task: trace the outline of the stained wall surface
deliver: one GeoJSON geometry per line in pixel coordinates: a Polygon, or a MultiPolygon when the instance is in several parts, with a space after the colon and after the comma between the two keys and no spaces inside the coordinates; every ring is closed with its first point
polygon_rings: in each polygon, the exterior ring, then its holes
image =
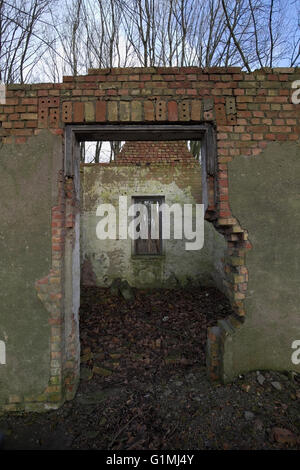
{"type": "MultiPolygon", "coordinates": [[[[159,255],[135,255],[132,239],[99,240],[96,235],[96,226],[100,219],[96,214],[98,204],[112,204],[116,212],[117,228],[119,224],[119,196],[125,197],[128,208],[133,202],[133,197],[142,196],[159,196],[164,198],[164,202],[170,207],[174,204],[180,205],[183,214],[185,204],[192,204],[194,208],[202,202],[201,171],[200,165],[188,151],[185,159],[179,151],[178,159],[174,161],[174,147],[179,144],[172,142],[167,147],[164,142],[143,144],[133,141],[130,145],[126,145],[115,163],[107,164],[89,164],[81,166],[81,258],[82,272],[81,281],[83,285],[93,285],[108,286],[117,278],[126,279],[133,287],[144,288],[173,288],[191,285],[209,285],[222,284],[218,269],[222,262],[226,247],[225,238],[216,232],[211,223],[205,221],[205,230],[203,229],[204,243],[203,248],[196,250],[186,250],[187,239],[174,239],[174,229],[171,223],[171,240],[163,240],[163,253],[159,255]],[[151,151],[155,145],[155,152],[151,151]]],[[[196,224],[194,211],[193,230],[196,224]]],[[[184,145],[180,150],[184,153],[184,145]]]]}
{"type": "Polygon", "coordinates": [[[8,152],[5,146],[0,147],[0,197],[1,203],[0,252],[0,328],[1,340],[5,342],[5,364],[0,365],[0,401],[4,401],[9,395],[12,408],[18,403],[26,400],[29,408],[32,395],[39,394],[42,400],[51,375],[49,359],[51,355],[49,313],[52,305],[47,305],[39,297],[35,282],[47,275],[52,267],[52,243],[51,230],[52,208],[57,202],[57,191],[56,176],[61,166],[61,143],[58,137],[45,130],[37,136],[29,139],[22,146],[11,144],[8,152]]]}
{"type": "Polygon", "coordinates": [[[225,379],[230,380],[243,370],[259,369],[284,370],[293,368],[291,357],[293,352],[292,343],[300,337],[300,317],[299,313],[300,295],[299,287],[300,273],[299,253],[300,249],[300,222],[299,218],[300,200],[299,184],[300,166],[300,149],[297,143],[273,143],[258,156],[253,158],[243,157],[235,160],[229,164],[229,182],[231,193],[231,208],[243,227],[247,227],[252,248],[247,255],[247,264],[249,279],[245,303],[247,314],[243,326],[228,340],[225,350],[225,379]]]}

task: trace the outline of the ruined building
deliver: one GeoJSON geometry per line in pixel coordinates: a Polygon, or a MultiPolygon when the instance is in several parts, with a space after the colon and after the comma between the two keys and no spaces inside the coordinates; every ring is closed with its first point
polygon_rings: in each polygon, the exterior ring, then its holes
{"type": "Polygon", "coordinates": [[[85,264],[83,280],[107,282],[115,275],[115,253],[104,245],[85,244],[89,229],[95,222],[95,193],[107,200],[126,194],[130,197],[161,196],[172,201],[201,201],[205,207],[206,244],[191,263],[182,260],[182,280],[177,272],[176,252],[163,253],[149,265],[146,260],[127,256],[129,247],[116,240],[113,251],[119,250],[120,268],[137,287],[141,278],[150,285],[159,275],[162,282],[185,282],[196,277],[213,282],[226,293],[236,313],[209,330],[207,342],[207,371],[212,380],[230,381],[240,373],[257,369],[292,370],[300,372],[300,365],[293,355],[296,340],[300,340],[299,241],[300,105],[293,97],[295,82],[300,79],[300,70],[295,68],[265,69],[246,74],[236,67],[203,69],[191,68],[139,68],[90,70],[87,76],[65,77],[63,83],[8,86],[6,103],[0,106],[0,189],[1,211],[0,240],[0,406],[6,410],[41,410],[58,407],[64,400],[73,398],[78,383],[80,350],[78,312],[80,300],[80,263],[85,264]],[[202,140],[201,165],[182,156],[169,163],[127,164],[127,152],[113,165],[80,166],[79,142],[99,139],[132,142],[154,142],[202,140]],[[81,189],[86,192],[80,207],[81,189]],[[194,183],[198,176],[202,184],[194,183]],[[85,226],[80,230],[80,218],[85,226]],[[80,236],[83,249],[80,254],[80,236]]]}

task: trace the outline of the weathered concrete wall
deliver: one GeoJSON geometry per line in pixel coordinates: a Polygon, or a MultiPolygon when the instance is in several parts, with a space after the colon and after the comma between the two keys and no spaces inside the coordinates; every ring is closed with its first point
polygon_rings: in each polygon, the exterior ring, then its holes
{"type": "Polygon", "coordinates": [[[299,312],[300,298],[299,282],[300,278],[300,238],[300,195],[299,186],[300,164],[300,143],[273,143],[256,158],[240,157],[229,164],[230,201],[233,214],[237,217],[242,227],[247,227],[252,248],[246,255],[246,260],[249,276],[245,305],[247,313],[244,324],[226,337],[224,353],[224,379],[228,381],[241,372],[256,369],[291,370],[300,370],[300,365],[292,364],[292,342],[300,339],[300,316],[299,312]]]}
{"type": "Polygon", "coordinates": [[[99,240],[96,236],[96,226],[100,219],[96,215],[97,206],[101,203],[110,203],[115,207],[117,215],[119,210],[119,196],[126,196],[128,208],[132,202],[132,196],[164,196],[166,204],[170,206],[176,203],[181,205],[201,203],[201,169],[199,163],[193,162],[174,165],[158,163],[147,166],[126,165],[114,164],[108,166],[100,164],[90,165],[82,165],[81,170],[82,180],[81,231],[81,250],[82,284],[107,286],[116,278],[126,279],[132,286],[143,288],[163,287],[172,288],[193,283],[208,285],[217,282],[221,286],[220,271],[221,260],[224,256],[226,244],[224,237],[218,235],[211,223],[205,222],[205,230],[204,245],[201,250],[185,250],[186,240],[163,240],[163,256],[138,256],[133,253],[131,239],[123,240],[99,240]]]}
{"type": "Polygon", "coordinates": [[[8,151],[4,145],[0,149],[0,189],[1,211],[0,240],[0,338],[6,344],[6,364],[0,366],[0,403],[9,401],[12,410],[17,402],[37,401],[37,397],[43,394],[49,382],[50,374],[50,336],[49,313],[41,300],[35,287],[36,282],[48,274],[52,266],[51,211],[57,200],[57,175],[61,165],[61,143],[58,137],[45,130],[39,136],[30,138],[23,146],[11,145],[8,151]]]}

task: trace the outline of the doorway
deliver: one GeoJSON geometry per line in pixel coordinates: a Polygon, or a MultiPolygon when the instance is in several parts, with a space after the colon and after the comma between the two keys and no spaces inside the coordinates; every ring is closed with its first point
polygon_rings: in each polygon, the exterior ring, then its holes
{"type": "Polygon", "coordinates": [[[80,297],[80,142],[89,141],[133,141],[137,142],[146,141],[177,141],[181,140],[201,141],[202,177],[202,199],[207,215],[211,208],[211,195],[212,183],[215,184],[216,172],[216,146],[215,131],[212,125],[206,123],[191,125],[125,125],[74,125],[66,126],[65,143],[65,179],[72,189],[67,192],[66,207],[66,218],[71,220],[70,229],[66,234],[65,253],[65,363],[74,361],[78,377],[80,373],[80,330],[79,319],[80,297]]]}

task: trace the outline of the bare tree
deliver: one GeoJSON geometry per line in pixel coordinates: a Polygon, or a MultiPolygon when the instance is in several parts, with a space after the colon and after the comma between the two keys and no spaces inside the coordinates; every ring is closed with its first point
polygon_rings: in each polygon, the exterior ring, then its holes
{"type": "Polygon", "coordinates": [[[296,65],[299,60],[299,5],[297,11],[293,1],[289,0],[241,0],[233,3],[227,0],[222,0],[222,7],[226,22],[226,27],[237,51],[240,57],[240,61],[246,70],[250,72],[253,68],[264,67],[272,67],[280,65],[296,65]],[[298,13],[298,25],[294,20],[298,13]],[[294,10],[293,15],[290,14],[294,10]]]}
{"type": "Polygon", "coordinates": [[[50,23],[46,21],[50,6],[55,3],[55,0],[0,0],[0,79],[7,83],[19,82],[23,83],[31,79],[39,61],[45,52],[53,46],[43,38],[45,26],[51,27],[50,23]]]}
{"type": "MultiPolygon", "coordinates": [[[[300,56],[300,6],[298,0],[16,0],[0,0],[0,79],[6,83],[36,81],[61,82],[63,74],[86,74],[88,68],[106,68],[132,66],[221,66],[240,65],[249,72],[255,68],[280,65],[298,66],[300,56]]],[[[101,144],[97,143],[87,151],[82,147],[82,159],[94,149],[94,161],[98,162],[100,158],[101,144]]],[[[110,159],[114,158],[120,148],[120,142],[111,142],[110,159]]],[[[198,152],[196,144],[191,145],[196,156],[198,152]]]]}
{"type": "Polygon", "coordinates": [[[0,0],[0,78],[8,83],[43,80],[60,81],[63,74],[83,74],[90,68],[136,65],[149,66],[219,66],[240,65],[248,71],[260,67],[280,65],[298,66],[300,54],[299,2],[294,0],[109,0],[34,0],[0,0]]]}

